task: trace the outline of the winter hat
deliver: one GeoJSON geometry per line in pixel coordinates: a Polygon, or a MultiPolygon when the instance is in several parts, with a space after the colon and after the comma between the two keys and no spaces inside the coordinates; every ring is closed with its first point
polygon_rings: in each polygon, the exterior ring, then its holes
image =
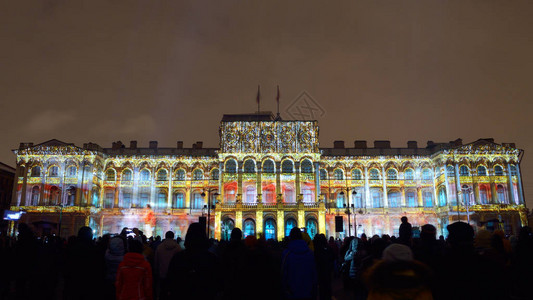
{"type": "Polygon", "coordinates": [[[408,246],[401,244],[393,244],[389,246],[383,251],[383,260],[388,262],[403,261],[412,261],[413,259],[413,254],[411,250],[408,246]]]}

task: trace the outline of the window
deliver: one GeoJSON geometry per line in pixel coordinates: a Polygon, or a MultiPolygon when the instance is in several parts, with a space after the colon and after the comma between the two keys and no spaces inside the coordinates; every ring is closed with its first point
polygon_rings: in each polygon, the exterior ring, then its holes
{"type": "Polygon", "coordinates": [[[336,207],[339,208],[343,208],[345,204],[345,195],[340,193],[338,193],[336,199],[336,207]]]}
{"type": "Polygon", "coordinates": [[[39,205],[40,192],[40,188],[37,186],[35,186],[32,188],[31,203],[30,205],[37,206],[39,205]]]}
{"type": "Polygon", "coordinates": [[[449,165],[445,168],[447,168],[447,176],[450,177],[454,177],[455,175],[455,170],[453,166],[451,165],[449,165]]]}
{"type": "Polygon", "coordinates": [[[109,181],[115,181],[115,171],[112,169],[108,169],[106,172],[106,180],[109,181]]]}
{"type": "Polygon", "coordinates": [[[441,188],[439,191],[439,206],[446,206],[446,193],[444,188],[441,188]]]}
{"type": "Polygon", "coordinates": [[[265,222],[264,230],[265,234],[265,239],[268,240],[272,239],[275,240],[277,239],[276,234],[276,225],[275,221],[271,218],[268,218],[265,222]]]}
{"type": "Polygon", "coordinates": [[[511,176],[517,176],[518,174],[517,169],[515,165],[511,165],[510,168],[511,172],[511,176]]]}
{"type": "Polygon", "coordinates": [[[31,177],[40,177],[41,175],[41,168],[38,166],[36,166],[31,169],[31,177]]]}
{"type": "Polygon", "coordinates": [[[225,191],[224,195],[226,203],[227,202],[235,202],[236,200],[236,190],[232,188],[225,191]]]}
{"type": "Polygon", "coordinates": [[[114,202],[114,192],[112,191],[107,191],[105,195],[104,209],[105,208],[113,208],[114,202]]]}
{"type": "Polygon", "coordinates": [[[397,171],[394,169],[390,169],[388,170],[387,171],[387,179],[390,180],[397,180],[397,171]]]}
{"type": "Polygon", "coordinates": [[[489,203],[488,198],[488,188],[485,186],[480,186],[479,189],[479,200],[481,204],[487,204],[489,203]]]}
{"type": "Polygon", "coordinates": [[[219,169],[213,169],[211,172],[210,178],[212,179],[210,180],[219,180],[219,169]]]}
{"type": "Polygon", "coordinates": [[[307,233],[311,239],[315,239],[314,238],[317,233],[317,221],[313,218],[311,218],[306,221],[306,229],[307,233]]]}
{"type": "Polygon", "coordinates": [[[327,180],[327,171],[324,169],[320,169],[320,180],[327,180]]]}
{"type": "Polygon", "coordinates": [[[195,169],[193,172],[193,180],[203,180],[203,171],[200,169],[195,169]]]}
{"type": "Polygon", "coordinates": [[[508,204],[507,198],[506,195],[505,189],[502,185],[498,185],[497,188],[497,194],[499,203],[508,204]]]}
{"type": "Polygon", "coordinates": [[[122,176],[122,181],[131,181],[132,179],[132,171],[128,169],[127,169],[123,171],[122,176]]]}
{"type": "Polygon", "coordinates": [[[202,209],[204,205],[204,200],[201,194],[199,193],[194,193],[193,196],[193,203],[192,208],[195,209],[202,209]]]}
{"type": "Polygon", "coordinates": [[[342,180],[344,179],[343,172],[341,169],[335,169],[334,174],[335,181],[336,180],[342,180]]]}
{"type": "Polygon", "coordinates": [[[296,220],[292,218],[290,218],[286,220],[285,229],[285,236],[289,236],[292,229],[293,228],[297,226],[296,220]]]}
{"type": "Polygon", "coordinates": [[[405,180],[414,180],[414,170],[412,169],[407,169],[405,172],[405,180]]]}
{"type": "Polygon", "coordinates": [[[504,169],[500,166],[498,165],[494,167],[494,172],[495,176],[502,176],[504,175],[503,170],[504,169]]]}
{"type": "Polygon", "coordinates": [[[313,171],[313,169],[311,161],[307,159],[306,159],[302,161],[301,166],[301,172],[304,173],[312,173],[313,171]]]}
{"type": "Polygon", "coordinates": [[[140,180],[143,181],[149,181],[150,179],[150,171],[146,169],[143,169],[140,173],[140,180]]]}
{"type": "Polygon", "coordinates": [[[244,173],[255,173],[255,164],[253,160],[251,159],[249,159],[244,162],[244,173]]]}
{"type": "Polygon", "coordinates": [[[290,160],[284,160],[282,164],[282,173],[293,173],[293,162],[290,160]]]}
{"type": "Polygon", "coordinates": [[[156,207],[159,209],[163,209],[167,207],[167,197],[165,193],[159,192],[161,193],[158,193],[157,203],[156,207]]]}
{"type": "Polygon", "coordinates": [[[431,170],[430,170],[426,168],[427,169],[423,169],[422,174],[422,179],[425,180],[431,180],[432,178],[431,179],[432,174],[431,170]]]}
{"type": "Polygon", "coordinates": [[[234,228],[234,222],[232,219],[228,218],[224,220],[221,227],[221,239],[225,241],[229,241],[231,236],[231,233],[234,228]]]}
{"type": "Polygon", "coordinates": [[[185,203],[184,198],[185,200],[184,193],[180,192],[179,192],[175,194],[174,195],[174,199],[173,208],[183,208],[185,207],[185,203]]]}
{"type": "Polygon", "coordinates": [[[233,174],[237,172],[237,168],[236,161],[232,159],[231,159],[227,161],[225,167],[225,172],[227,173],[231,173],[233,174]]]}
{"type": "Polygon", "coordinates": [[[361,170],[358,169],[354,169],[352,172],[352,179],[355,180],[361,180],[362,178],[362,174],[361,170]]]}
{"type": "Polygon", "coordinates": [[[263,164],[263,173],[275,173],[274,162],[271,160],[266,160],[263,164]]]}
{"type": "Polygon", "coordinates": [[[251,219],[246,219],[243,223],[243,237],[245,238],[249,236],[255,236],[255,222],[251,219]]]}
{"type": "Polygon", "coordinates": [[[132,201],[132,194],[128,192],[126,193],[124,193],[123,196],[122,207],[128,209],[131,207],[132,201]]]}
{"type": "Polygon", "coordinates": [[[75,205],[76,193],[76,189],[74,186],[70,186],[67,190],[67,201],[66,205],[70,206],[74,206],[75,205]]]}
{"type": "Polygon", "coordinates": [[[467,166],[463,165],[460,168],[460,176],[469,176],[469,168],[467,166]]]}
{"type": "Polygon", "coordinates": [[[394,192],[389,193],[388,198],[389,203],[389,207],[395,208],[396,207],[400,207],[400,201],[401,203],[400,197],[400,193],[396,191],[392,191],[394,192]]]}
{"type": "Polygon", "coordinates": [[[145,192],[144,192],[140,194],[140,198],[141,202],[140,204],[141,208],[146,208],[149,203],[149,193],[145,192]]]}
{"type": "Polygon", "coordinates": [[[369,179],[372,180],[379,180],[379,171],[376,169],[372,169],[370,170],[369,179]]]}
{"type": "Polygon", "coordinates": [[[428,191],[425,191],[423,195],[424,199],[424,206],[427,207],[432,207],[433,205],[432,193],[428,191]]]}
{"type": "Polygon", "coordinates": [[[274,195],[275,193],[275,186],[271,184],[270,184],[263,188],[262,196],[263,200],[263,202],[268,203],[274,203],[275,201],[274,195]]]}
{"type": "Polygon", "coordinates": [[[185,170],[181,169],[180,169],[176,171],[176,180],[180,181],[184,181],[185,179],[185,170]]]}
{"type": "Polygon", "coordinates": [[[372,199],[373,207],[375,208],[379,208],[383,207],[382,199],[381,194],[379,191],[375,190],[372,193],[372,199]]]}
{"type": "Polygon", "coordinates": [[[72,178],[76,177],[77,169],[75,166],[71,166],[67,168],[67,177],[72,178]]]}
{"type": "Polygon", "coordinates": [[[164,169],[160,169],[157,174],[157,180],[160,181],[166,181],[167,179],[167,171],[164,169]]]}
{"type": "Polygon", "coordinates": [[[307,203],[311,203],[314,202],[314,194],[312,188],[308,186],[303,186],[302,190],[303,198],[303,202],[307,203]]]}
{"type": "Polygon", "coordinates": [[[352,197],[354,197],[353,201],[356,208],[360,208],[364,207],[363,204],[361,191],[358,191],[356,195],[352,197]]]}
{"type": "Polygon", "coordinates": [[[478,166],[477,168],[477,172],[478,176],[486,176],[487,174],[486,168],[483,166],[478,166]]]}
{"type": "Polygon", "coordinates": [[[245,192],[245,202],[250,203],[255,203],[256,201],[257,194],[256,192],[256,188],[253,186],[247,186],[245,192]]]}
{"type": "Polygon", "coordinates": [[[407,192],[406,194],[406,198],[407,206],[410,207],[418,207],[416,199],[415,192],[407,192]]]}
{"type": "Polygon", "coordinates": [[[59,168],[56,166],[52,166],[51,168],[50,166],[49,173],[49,177],[58,177],[58,175],[59,171],[58,173],[59,168]]]}
{"type": "Polygon", "coordinates": [[[283,192],[285,201],[287,203],[295,203],[295,192],[292,186],[286,186],[283,192]]]}

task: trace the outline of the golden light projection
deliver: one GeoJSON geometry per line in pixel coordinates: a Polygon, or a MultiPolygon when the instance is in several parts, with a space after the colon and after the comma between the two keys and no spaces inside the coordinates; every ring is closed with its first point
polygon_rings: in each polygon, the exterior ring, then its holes
{"type": "Polygon", "coordinates": [[[472,225],[499,228],[511,234],[527,222],[519,164],[522,152],[511,144],[497,144],[486,138],[463,146],[461,141],[428,145],[425,149],[410,145],[406,148],[391,148],[377,142],[371,149],[356,143],[354,148],[344,148],[344,142],[332,148],[319,148],[317,121],[283,121],[270,118],[254,120],[254,115],[225,115],[220,126],[220,149],[188,148],[159,148],[151,143],[150,148],[137,148],[135,141],[127,148],[119,142],[107,149],[90,143],[81,147],[53,140],[38,145],[24,144],[14,151],[17,156],[17,182],[11,210],[24,212],[20,221],[35,225],[37,231],[43,234],[60,232],[65,236],[75,234],[80,226],[90,225],[98,235],[120,232],[123,227],[138,227],[148,236],[161,235],[170,230],[183,237],[190,223],[209,217],[209,235],[217,239],[227,239],[235,226],[241,228],[245,235],[262,235],[269,239],[283,239],[293,226],[303,228],[312,236],[319,233],[342,238],[348,235],[397,235],[401,216],[407,216],[415,228],[430,223],[436,226],[441,234],[446,235],[446,225],[459,220],[469,221],[472,225]],[[340,217],[342,227],[335,226],[340,217]]]}

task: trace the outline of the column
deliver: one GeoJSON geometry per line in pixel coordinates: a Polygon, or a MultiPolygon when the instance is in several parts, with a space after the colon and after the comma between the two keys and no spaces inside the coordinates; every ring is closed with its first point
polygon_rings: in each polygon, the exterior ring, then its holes
{"type": "Polygon", "coordinates": [[[190,182],[187,182],[186,185],[185,203],[185,208],[187,208],[191,209],[191,191],[190,182]]]}
{"type": "Polygon", "coordinates": [[[218,240],[222,239],[221,238],[221,212],[220,210],[216,210],[215,212],[214,231],[214,238],[218,240]]]}
{"type": "Polygon", "coordinates": [[[405,190],[404,186],[401,186],[400,190],[401,196],[401,207],[406,207],[407,205],[406,206],[405,190]]]}
{"type": "Polygon", "coordinates": [[[157,200],[156,195],[156,175],[155,173],[156,169],[155,167],[151,169],[151,178],[150,197],[150,206],[154,206],[152,209],[156,207],[157,200]]]}
{"type": "Polygon", "coordinates": [[[325,203],[321,203],[319,204],[318,219],[318,232],[322,234],[326,234],[326,220],[325,216],[326,214],[325,207],[325,203]]]}
{"type": "Polygon", "coordinates": [[[365,164],[364,169],[365,187],[365,193],[366,203],[366,207],[373,207],[371,206],[370,197],[369,181],[368,176],[368,168],[365,164]]]}
{"type": "MultiPolygon", "coordinates": [[[[436,176],[437,172],[435,171],[438,169],[433,169],[433,181],[432,179],[433,187],[433,205],[434,207],[438,207],[438,198],[436,185],[435,180],[436,182],[436,176]]],[[[443,169],[446,170],[446,168],[443,169]]]]}
{"type": "Polygon", "coordinates": [[[219,164],[219,183],[218,181],[219,189],[220,199],[220,203],[224,203],[224,186],[223,182],[224,170],[224,164],[225,163],[221,162],[219,164]]]}
{"type": "Polygon", "coordinates": [[[387,208],[388,206],[388,198],[387,187],[386,183],[387,177],[386,175],[384,166],[382,166],[382,176],[383,194],[383,198],[384,204],[383,202],[383,207],[387,208]]]}
{"type": "MultiPolygon", "coordinates": [[[[23,177],[23,181],[21,191],[21,196],[19,204],[15,203],[14,202],[15,205],[20,206],[26,206],[29,201],[28,202],[26,192],[27,194],[27,180],[29,172],[27,165],[18,166],[20,167],[18,168],[23,168],[24,173],[23,174],[19,174],[19,176],[22,175],[23,177]]],[[[18,177],[14,177],[14,187],[18,187],[18,177]]],[[[17,193],[16,192],[16,188],[14,188],[12,193],[13,197],[16,197],[17,193]]],[[[30,202],[31,200],[31,191],[30,194],[30,202]]],[[[41,193],[42,191],[42,187],[40,191],[41,193]]],[[[20,169],[19,170],[20,173],[20,169]]]]}
{"type": "Polygon", "coordinates": [[[167,209],[171,209],[172,207],[173,186],[173,175],[172,177],[173,171],[173,166],[169,167],[169,172],[167,177],[168,181],[167,203],[167,209]]]}
{"type": "Polygon", "coordinates": [[[140,179],[139,168],[138,166],[134,166],[133,171],[132,177],[133,183],[133,187],[132,204],[135,204],[135,207],[139,207],[140,202],[141,200],[140,199],[138,183],[140,179]]]}
{"type": "Polygon", "coordinates": [[[303,209],[299,209],[297,215],[298,220],[297,221],[298,227],[301,228],[305,227],[305,211],[303,209]]]}
{"type": "Polygon", "coordinates": [[[511,204],[515,204],[514,186],[512,179],[511,171],[511,167],[509,163],[507,165],[508,183],[509,202],[511,204]]]}
{"type": "MultiPolygon", "coordinates": [[[[477,181],[476,183],[473,183],[474,191],[474,203],[477,204],[481,204],[480,197],[479,189],[479,185],[477,181]]],[[[474,178],[471,179],[474,180],[474,178]]]]}
{"type": "Polygon", "coordinates": [[[242,226],[242,210],[236,210],[235,213],[235,227],[241,229],[241,230],[243,229],[242,226]]]}
{"type": "Polygon", "coordinates": [[[119,183],[118,185],[116,180],[115,182],[114,195],[114,201],[113,208],[119,208],[119,193],[120,189],[119,188],[119,183]]]}
{"type": "Polygon", "coordinates": [[[39,205],[42,206],[47,202],[45,191],[46,173],[46,172],[48,165],[47,163],[43,163],[42,167],[41,168],[41,185],[40,190],[39,205]]]}
{"type": "Polygon", "coordinates": [[[242,202],[242,173],[243,162],[239,160],[238,165],[237,173],[238,177],[238,188],[237,195],[236,197],[237,201],[242,202]]]}
{"type": "Polygon", "coordinates": [[[76,186],[76,192],[74,205],[77,206],[82,206],[84,198],[84,191],[83,191],[85,175],[85,167],[84,169],[85,162],[83,161],[78,165],[77,174],[77,180],[78,182],[76,186]]]}
{"type": "Polygon", "coordinates": [[[417,188],[417,196],[418,200],[417,198],[418,205],[419,207],[423,207],[422,190],[422,189],[419,185],[417,188]]]}
{"type": "Polygon", "coordinates": [[[490,187],[491,185],[491,202],[494,204],[499,202],[497,192],[495,183],[491,177],[490,187]]]}
{"type": "Polygon", "coordinates": [[[277,213],[277,222],[276,220],[277,228],[277,237],[278,241],[282,241],[285,236],[284,227],[285,222],[284,217],[284,213],[282,210],[278,210],[277,213]]]}
{"type": "Polygon", "coordinates": [[[262,233],[263,233],[263,211],[261,210],[257,210],[256,213],[256,237],[259,238],[259,234],[262,233]]]}
{"type": "Polygon", "coordinates": [[[459,172],[459,167],[456,162],[454,162],[455,172],[455,177],[456,191],[455,196],[456,194],[456,204],[459,208],[460,198],[461,190],[461,186],[459,172]]]}
{"type": "Polygon", "coordinates": [[[298,162],[294,162],[295,170],[295,184],[296,202],[299,202],[301,198],[301,194],[300,177],[300,163],[298,162]]]}
{"type": "Polygon", "coordinates": [[[281,202],[282,201],[281,194],[281,181],[280,177],[281,167],[281,163],[279,162],[275,162],[276,170],[275,169],[276,175],[276,196],[277,202],[281,202]]]}
{"type": "MultiPolygon", "coordinates": [[[[315,188],[315,202],[318,202],[319,200],[319,196],[321,192],[320,183],[320,173],[319,164],[320,163],[316,162],[314,164],[315,188]]],[[[325,234],[325,230],[324,228],[324,232],[325,234]]]]}
{"type": "Polygon", "coordinates": [[[257,199],[257,203],[262,203],[262,168],[261,163],[259,160],[256,164],[257,168],[256,183],[257,199]]]}
{"type": "Polygon", "coordinates": [[[519,163],[516,164],[517,175],[518,193],[519,200],[519,204],[524,204],[524,197],[522,184],[520,166],[519,168],[519,163]]]}
{"type": "MultiPolygon", "coordinates": [[[[448,176],[448,170],[447,165],[445,162],[444,169],[445,167],[444,171],[445,179],[444,184],[444,188],[446,199],[446,205],[450,204],[449,203],[448,197],[451,195],[449,195],[448,176]]],[[[437,203],[440,200],[436,200],[437,203]]],[[[437,197],[436,199],[438,199],[437,197]]],[[[438,198],[438,195],[437,196],[438,198]]]]}

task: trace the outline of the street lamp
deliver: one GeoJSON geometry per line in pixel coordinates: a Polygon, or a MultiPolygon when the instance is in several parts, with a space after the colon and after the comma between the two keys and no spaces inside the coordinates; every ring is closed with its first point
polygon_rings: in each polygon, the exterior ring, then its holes
{"type": "MultiPolygon", "coordinates": [[[[207,206],[208,210],[207,225],[207,237],[210,238],[210,217],[211,203],[211,199],[209,196],[209,194],[210,196],[212,191],[216,191],[218,189],[213,189],[209,188],[211,189],[207,189],[208,195],[207,202],[208,202],[207,206]]],[[[202,197],[206,197],[206,194],[204,190],[201,195],[202,197]]],[[[220,193],[216,192],[214,194],[215,197],[218,197],[220,193]]]]}
{"type": "MultiPolygon", "coordinates": [[[[347,198],[348,206],[345,202],[344,207],[345,208],[347,209],[346,212],[348,216],[348,227],[349,235],[347,236],[351,236],[351,219],[350,221],[351,209],[355,208],[354,207],[354,205],[349,203],[349,198],[347,198]]],[[[352,192],[352,197],[356,197],[355,196],[357,193],[354,189],[352,192]]],[[[344,191],[342,191],[341,190],[340,195],[344,196],[344,191]]],[[[349,188],[347,188],[346,191],[349,191],[349,188]]],[[[354,216],[354,223],[355,221],[355,214],[354,216]]],[[[353,229],[356,230],[356,229],[357,228],[353,229]]]]}

